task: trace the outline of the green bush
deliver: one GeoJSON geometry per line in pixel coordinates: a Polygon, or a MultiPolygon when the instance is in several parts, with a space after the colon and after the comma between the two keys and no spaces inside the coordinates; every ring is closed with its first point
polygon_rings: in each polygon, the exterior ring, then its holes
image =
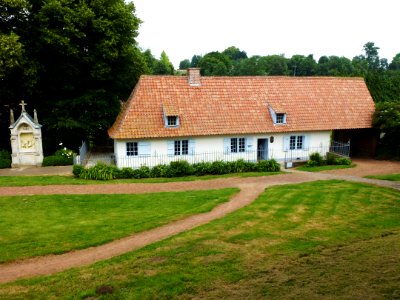
{"type": "Polygon", "coordinates": [[[138,169],[134,169],[133,172],[133,178],[138,179],[145,178],[149,178],[150,176],[151,171],[149,167],[145,166],[142,166],[138,169]]]}
{"type": "Polygon", "coordinates": [[[94,166],[87,169],[84,169],[80,174],[80,178],[86,179],[99,180],[109,180],[114,179],[118,177],[120,172],[116,166],[107,165],[105,164],[99,163],[94,166]]]}
{"type": "Polygon", "coordinates": [[[57,166],[72,165],[73,163],[73,154],[74,154],[72,150],[65,148],[63,149],[57,150],[54,154],[50,156],[44,157],[43,161],[42,166],[57,166]]]}
{"type": "Polygon", "coordinates": [[[6,150],[0,150],[0,169],[6,168],[10,168],[11,166],[12,160],[11,162],[11,157],[10,153],[6,150]]]}
{"type": "Polygon", "coordinates": [[[75,177],[80,177],[80,174],[83,172],[84,168],[83,166],[79,165],[73,165],[73,167],[72,172],[75,177]]]}
{"type": "Polygon", "coordinates": [[[172,161],[166,171],[166,176],[169,177],[180,177],[185,176],[192,175],[194,171],[193,167],[186,161],[185,160],[181,160],[177,161],[172,161]]]}
{"type": "Polygon", "coordinates": [[[42,164],[42,166],[57,166],[72,165],[73,163],[73,158],[64,157],[64,156],[53,155],[51,156],[44,157],[42,164]]]}
{"type": "Polygon", "coordinates": [[[210,174],[210,170],[211,164],[210,162],[201,162],[192,165],[193,169],[193,174],[197,176],[201,176],[205,175],[210,174]]]}
{"type": "Polygon", "coordinates": [[[269,160],[266,160],[258,161],[256,167],[257,167],[257,171],[262,172],[276,172],[280,171],[280,164],[276,161],[273,159],[269,160]]]}
{"type": "Polygon", "coordinates": [[[167,177],[167,173],[168,167],[167,165],[155,165],[150,171],[150,177],[152,178],[167,177]]]}
{"type": "Polygon", "coordinates": [[[230,168],[230,164],[223,161],[215,161],[213,162],[212,162],[209,169],[209,173],[213,175],[218,175],[227,174],[231,172],[230,168]]]}
{"type": "Polygon", "coordinates": [[[313,167],[316,166],[320,166],[324,165],[324,161],[322,156],[317,152],[313,152],[315,153],[310,154],[310,157],[308,163],[307,161],[307,166],[313,167]]]}
{"type": "Polygon", "coordinates": [[[327,157],[326,162],[327,165],[334,165],[336,164],[335,161],[338,156],[336,154],[332,153],[327,153],[327,157]]]}
{"type": "Polygon", "coordinates": [[[340,157],[335,159],[335,164],[338,165],[351,165],[352,163],[352,162],[349,158],[345,157],[340,157]]]}
{"type": "Polygon", "coordinates": [[[134,178],[135,173],[133,169],[129,167],[125,167],[127,168],[122,168],[119,173],[119,178],[124,179],[129,179],[134,178]]]}

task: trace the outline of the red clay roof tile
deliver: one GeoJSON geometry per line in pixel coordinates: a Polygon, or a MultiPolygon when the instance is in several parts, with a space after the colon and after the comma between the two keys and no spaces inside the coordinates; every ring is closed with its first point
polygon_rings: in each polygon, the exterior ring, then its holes
{"type": "Polygon", "coordinates": [[[189,86],[186,76],[142,76],[139,82],[121,111],[114,124],[109,130],[110,137],[116,139],[158,138],[171,137],[245,134],[308,131],[317,131],[338,129],[371,128],[372,116],[375,109],[374,103],[362,78],[318,77],[201,77],[201,86],[189,86]],[[168,114],[179,114],[180,128],[165,128],[162,112],[163,106],[168,114]],[[287,114],[286,125],[274,125],[268,109],[268,105],[287,114]]]}

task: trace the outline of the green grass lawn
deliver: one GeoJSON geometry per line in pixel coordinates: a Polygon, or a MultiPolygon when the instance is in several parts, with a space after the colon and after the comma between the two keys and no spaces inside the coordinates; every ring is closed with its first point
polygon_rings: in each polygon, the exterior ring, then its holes
{"type": "Polygon", "coordinates": [[[122,179],[106,181],[96,180],[90,180],[75,178],[71,176],[0,176],[0,186],[23,186],[46,185],[74,185],[97,184],[133,183],[154,183],[175,182],[184,181],[207,180],[220,178],[241,177],[253,177],[275,175],[285,173],[283,172],[249,172],[245,173],[234,173],[222,175],[191,176],[172,178],[158,178],[136,179],[122,179]]]}
{"type": "Polygon", "coordinates": [[[364,176],[367,178],[378,179],[383,180],[396,181],[400,181],[400,174],[388,174],[386,175],[376,175],[364,176]]]}
{"type": "Polygon", "coordinates": [[[59,253],[101,244],[138,232],[150,229],[193,214],[209,211],[217,205],[228,200],[239,189],[221,189],[223,190],[177,192],[125,195],[59,195],[0,197],[0,263],[12,260],[53,253],[59,253]]]}
{"type": "Polygon", "coordinates": [[[301,171],[314,172],[318,172],[328,170],[344,169],[348,168],[352,168],[356,166],[357,165],[354,164],[350,165],[327,165],[321,166],[309,167],[305,165],[296,168],[296,169],[301,171]]]}
{"type": "Polygon", "coordinates": [[[363,184],[338,181],[320,181],[309,183],[269,188],[252,204],[219,220],[127,254],[86,267],[69,270],[58,274],[10,283],[0,287],[0,299],[83,299],[88,298],[119,299],[289,299],[397,299],[400,294],[399,280],[400,268],[400,191],[363,184]]]}

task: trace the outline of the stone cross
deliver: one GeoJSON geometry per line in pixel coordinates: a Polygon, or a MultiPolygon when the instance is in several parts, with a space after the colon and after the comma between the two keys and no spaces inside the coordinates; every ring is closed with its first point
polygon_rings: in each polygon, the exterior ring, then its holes
{"type": "Polygon", "coordinates": [[[25,109],[25,105],[26,105],[28,104],[24,102],[24,101],[23,99],[19,105],[21,105],[22,109],[22,113],[23,112],[27,111],[25,109]]]}

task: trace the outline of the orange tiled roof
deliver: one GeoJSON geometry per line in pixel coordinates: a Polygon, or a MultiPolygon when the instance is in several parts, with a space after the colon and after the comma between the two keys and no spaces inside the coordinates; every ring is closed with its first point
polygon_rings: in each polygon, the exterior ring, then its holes
{"type": "Polygon", "coordinates": [[[372,116],[375,109],[374,103],[363,79],[359,78],[319,77],[201,77],[201,86],[190,86],[186,76],[142,76],[109,132],[109,136],[114,139],[159,138],[173,137],[267,133],[306,131],[316,131],[340,129],[371,128],[372,116]],[[178,113],[181,125],[177,128],[164,128],[163,107],[171,114],[178,113]],[[286,125],[274,125],[267,105],[287,113],[286,125]]]}

